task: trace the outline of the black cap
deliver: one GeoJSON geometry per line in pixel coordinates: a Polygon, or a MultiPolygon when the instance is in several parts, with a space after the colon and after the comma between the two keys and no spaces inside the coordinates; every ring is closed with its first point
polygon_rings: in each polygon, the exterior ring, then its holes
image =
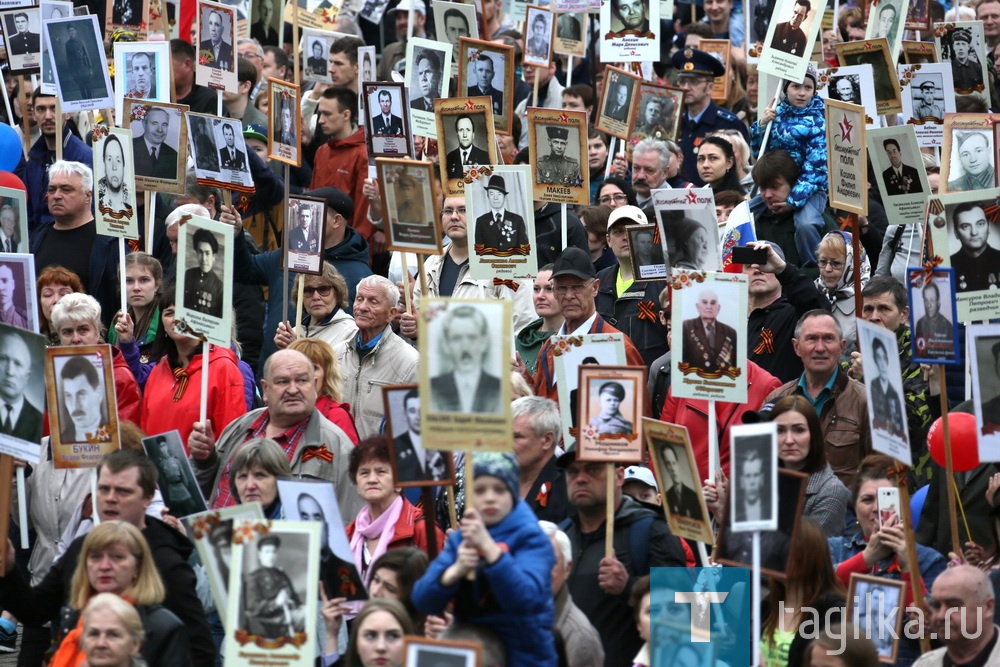
{"type": "Polygon", "coordinates": [[[577,247],[573,246],[564,250],[554,262],[551,277],[553,279],[560,276],[567,275],[574,276],[584,280],[588,280],[594,278],[596,274],[593,263],[590,257],[589,253],[577,247]]]}
{"type": "Polygon", "coordinates": [[[725,75],[725,67],[721,61],[710,54],[700,50],[689,47],[678,51],[672,56],[671,61],[679,76],[694,76],[719,77],[725,75]]]}
{"type": "Polygon", "coordinates": [[[550,139],[556,139],[567,140],[568,136],[568,128],[562,127],[547,126],[546,131],[550,139]]]}
{"type": "Polygon", "coordinates": [[[328,206],[341,215],[349,222],[353,221],[354,211],[354,204],[351,198],[341,190],[330,186],[320,188],[303,193],[306,196],[324,200],[328,206]]]}
{"type": "Polygon", "coordinates": [[[564,452],[556,461],[557,467],[563,469],[567,468],[572,463],[575,461],[577,452],[576,442],[574,440],[564,452]]]}
{"type": "Polygon", "coordinates": [[[769,402],[756,411],[748,411],[743,414],[742,419],[743,423],[748,424],[766,422],[772,421],[772,414],[775,404],[774,402],[769,402]]]}

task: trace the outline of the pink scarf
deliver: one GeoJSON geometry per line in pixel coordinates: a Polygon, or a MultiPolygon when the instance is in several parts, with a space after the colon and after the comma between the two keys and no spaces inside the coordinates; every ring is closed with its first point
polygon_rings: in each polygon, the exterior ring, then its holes
{"type": "Polygon", "coordinates": [[[403,508],[404,500],[401,495],[397,495],[396,499],[382,515],[372,522],[368,505],[359,512],[355,522],[355,530],[350,543],[351,548],[359,574],[363,572],[365,587],[369,586],[373,572],[370,568],[366,573],[363,568],[364,558],[365,539],[379,538],[379,542],[370,560],[369,565],[374,563],[380,556],[386,552],[389,544],[393,540],[395,526],[399,519],[403,508]]]}

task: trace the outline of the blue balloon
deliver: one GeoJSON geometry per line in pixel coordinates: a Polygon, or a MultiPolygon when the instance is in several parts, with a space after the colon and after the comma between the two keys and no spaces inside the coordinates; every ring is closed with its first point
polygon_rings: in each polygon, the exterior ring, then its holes
{"type": "Polygon", "coordinates": [[[10,125],[4,124],[0,124],[0,171],[4,171],[13,172],[19,163],[23,154],[20,138],[17,133],[10,125]]]}
{"type": "Polygon", "coordinates": [[[916,531],[919,525],[922,508],[925,502],[930,487],[929,483],[916,491],[911,498],[910,502],[911,508],[911,515],[913,527],[913,530],[916,531]]]}

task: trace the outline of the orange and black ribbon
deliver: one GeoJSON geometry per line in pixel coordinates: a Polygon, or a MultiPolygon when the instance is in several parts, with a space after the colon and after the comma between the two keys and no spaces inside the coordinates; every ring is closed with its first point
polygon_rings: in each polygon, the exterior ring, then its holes
{"type": "Polygon", "coordinates": [[[184,368],[176,368],[172,370],[176,383],[176,387],[173,401],[177,402],[180,400],[184,393],[188,384],[188,374],[184,368]]]}
{"type": "Polygon", "coordinates": [[[758,355],[763,354],[770,354],[775,352],[774,344],[774,338],[773,333],[770,329],[764,328],[761,332],[761,340],[753,352],[758,355]]]}
{"type": "Polygon", "coordinates": [[[640,301],[638,304],[638,320],[647,320],[655,324],[657,320],[656,313],[656,304],[652,301],[640,301]]]}
{"type": "Polygon", "coordinates": [[[513,280],[507,279],[493,278],[493,286],[505,286],[509,288],[515,292],[519,290],[519,284],[513,280]]]}
{"type": "Polygon", "coordinates": [[[304,462],[314,458],[320,458],[327,462],[332,462],[334,457],[332,453],[327,448],[325,444],[319,447],[309,447],[304,450],[302,456],[302,461],[304,462]]]}

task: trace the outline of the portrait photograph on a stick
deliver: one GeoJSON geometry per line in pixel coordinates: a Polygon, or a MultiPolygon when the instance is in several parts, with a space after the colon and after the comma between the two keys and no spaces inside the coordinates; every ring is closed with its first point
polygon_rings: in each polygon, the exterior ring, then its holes
{"type": "Polygon", "coordinates": [[[590,184],[590,169],[582,167],[588,162],[588,138],[587,113],[583,111],[531,108],[527,109],[529,158],[532,162],[532,191],[534,200],[558,203],[583,205],[589,202],[590,184]]]}
{"type": "Polygon", "coordinates": [[[827,100],[825,110],[826,120],[827,165],[830,185],[829,194],[829,201],[839,209],[862,215],[868,215],[868,200],[867,171],[864,167],[867,159],[866,128],[865,109],[861,107],[832,100],[827,100]]]}
{"type": "Polygon", "coordinates": [[[76,112],[110,108],[114,103],[111,81],[106,62],[101,31],[98,25],[96,16],[84,16],[46,21],[42,27],[50,45],[55,73],[55,78],[63,112],[76,112]]]}
{"type": "Polygon", "coordinates": [[[442,235],[440,211],[440,199],[436,180],[433,173],[434,167],[431,163],[385,158],[376,158],[376,165],[383,201],[384,218],[387,222],[387,245],[391,249],[403,252],[413,252],[438,255],[442,249],[442,235]]]}
{"type": "Polygon", "coordinates": [[[734,79],[728,70],[732,48],[731,39],[702,39],[698,48],[720,61],[726,71],[723,75],[714,78],[711,95],[712,99],[720,104],[725,104],[729,96],[732,83],[734,79]]]}
{"type": "Polygon", "coordinates": [[[646,401],[646,369],[626,366],[593,366],[581,365],[579,369],[578,413],[580,417],[580,431],[577,440],[578,455],[581,460],[613,462],[641,462],[643,451],[642,426],[643,405],[646,401]]]}
{"type": "Polygon", "coordinates": [[[326,204],[324,200],[303,195],[289,196],[283,244],[284,249],[282,266],[292,272],[319,275],[323,274],[323,251],[325,247],[326,219],[326,204]]]}
{"type": "Polygon", "coordinates": [[[667,253],[667,272],[674,268],[707,271],[715,271],[721,269],[721,255],[718,238],[718,220],[716,216],[714,196],[711,188],[674,189],[663,188],[652,191],[652,202],[662,229],[667,253]]]}
{"type": "Polygon", "coordinates": [[[185,118],[188,107],[168,103],[125,100],[124,128],[131,129],[135,179],[137,186],[154,191],[181,195],[185,190],[185,165],[187,154],[187,124],[185,118]]]}
{"type": "Polygon", "coordinates": [[[907,583],[878,576],[870,576],[851,572],[847,598],[850,609],[848,618],[860,636],[868,638],[874,645],[880,661],[891,664],[897,662],[900,640],[904,635],[903,627],[906,615],[904,608],[907,590],[907,583]]]}
{"type": "Polygon", "coordinates": [[[191,333],[205,335],[209,342],[228,347],[231,341],[233,266],[233,229],[230,225],[198,216],[192,216],[181,229],[178,238],[178,253],[176,318],[185,324],[191,333]]]}
{"type": "Polygon", "coordinates": [[[923,163],[914,126],[910,125],[902,125],[893,127],[872,129],[867,132],[867,149],[873,168],[873,174],[887,212],[891,212],[900,224],[922,224],[925,218],[926,200],[930,185],[923,163]]]}
{"type": "Polygon", "coordinates": [[[634,281],[639,282],[665,280],[669,279],[671,269],[666,262],[666,254],[658,225],[634,225],[626,227],[625,231],[628,237],[630,259],[632,263],[634,281]]]}
{"type": "Polygon", "coordinates": [[[661,32],[658,28],[660,24],[661,3],[654,0],[600,0],[599,23],[602,28],[601,57],[606,62],[653,62],[659,59],[661,32]]]}
{"type": "Polygon", "coordinates": [[[943,144],[944,123],[945,115],[956,113],[956,96],[950,93],[954,88],[951,67],[946,63],[933,63],[918,66],[906,65],[898,65],[898,70],[902,94],[903,117],[907,125],[912,126],[915,130],[918,143],[922,147],[937,147],[943,144]]]}
{"type": "Polygon", "coordinates": [[[1000,325],[992,324],[972,324],[967,327],[969,361],[972,371],[973,404],[976,420],[979,456],[980,461],[1000,461],[1000,325]]]}
{"type": "Polygon", "coordinates": [[[373,158],[384,157],[398,158],[412,156],[412,133],[409,123],[410,116],[406,110],[406,89],[403,83],[380,83],[374,84],[365,84],[364,90],[366,138],[369,156],[373,158]]]}
{"type": "Polygon", "coordinates": [[[897,114],[902,112],[902,106],[900,88],[895,61],[890,54],[886,38],[877,39],[837,44],[836,49],[838,60],[841,66],[853,66],[867,64],[872,66],[877,115],[897,114]]]}
{"type": "Polygon", "coordinates": [[[740,324],[740,314],[745,312],[748,296],[746,275],[717,272],[695,272],[675,270],[671,276],[672,296],[672,319],[671,348],[674,352],[671,364],[672,379],[671,386],[677,396],[741,402],[746,400],[746,328],[740,324]]]}
{"type": "MultiPolygon", "coordinates": [[[[44,31],[40,31],[42,41],[41,66],[41,74],[39,86],[43,94],[54,95],[58,93],[55,83],[55,76],[51,50],[49,46],[44,31]]],[[[73,3],[65,0],[42,0],[39,4],[41,21],[62,18],[73,14],[73,3]]],[[[4,23],[0,21],[0,31],[4,23]]],[[[8,50],[8,59],[10,55],[8,50]]]]}
{"type": "MultiPolygon", "coordinates": [[[[755,498],[763,499],[763,494],[769,492],[777,495],[777,530],[760,530],[760,574],[785,579],[788,570],[790,549],[799,528],[799,521],[805,501],[805,494],[808,478],[806,474],[785,469],[777,469],[776,487],[772,476],[770,487],[762,486],[764,482],[764,470],[770,469],[767,461],[755,457],[745,459],[743,466],[735,468],[729,482],[730,492],[743,499],[742,504],[755,498]],[[735,472],[745,468],[747,472],[739,474],[735,472]]],[[[734,532],[732,528],[733,512],[731,503],[726,508],[712,558],[717,562],[731,566],[752,567],[752,532],[734,532]]],[[[736,428],[743,429],[745,425],[739,425],[731,431],[733,439],[737,438],[736,428]]],[[[746,456],[756,449],[748,447],[746,456]]]]}
{"type": "Polygon", "coordinates": [[[767,32],[757,70],[792,81],[800,81],[804,79],[814,43],[820,30],[823,8],[819,3],[808,0],[778,0],[774,4],[773,14],[768,24],[767,32]]]}
{"type": "Polygon", "coordinates": [[[877,0],[877,2],[866,5],[869,10],[867,17],[867,25],[864,37],[868,40],[885,38],[894,62],[898,59],[905,30],[905,23],[908,3],[901,0],[877,0]]]}
{"type": "Polygon", "coordinates": [[[896,339],[895,333],[877,325],[860,320],[857,324],[859,351],[866,367],[865,385],[873,449],[886,454],[908,465],[913,464],[906,420],[906,408],[903,401],[905,395],[898,353],[894,353],[897,349],[891,345],[896,339]]]}
{"type": "Polygon", "coordinates": [[[938,62],[938,58],[935,44],[932,42],[923,42],[903,40],[902,45],[903,62],[908,65],[919,64],[929,64],[938,62]]]}
{"type": "Polygon", "coordinates": [[[638,84],[637,101],[630,119],[628,134],[628,144],[633,145],[646,138],[675,141],[679,132],[681,115],[683,107],[683,91],[678,88],[643,81],[638,84]]]}
{"type": "Polygon", "coordinates": [[[116,399],[110,345],[87,345],[81,346],[47,348],[45,374],[52,441],[53,460],[56,468],[95,468],[104,455],[120,448],[116,399]]]}
{"type": "Polygon", "coordinates": [[[300,90],[299,86],[269,77],[265,90],[260,94],[266,94],[269,100],[268,127],[268,158],[293,166],[301,166],[302,159],[301,150],[301,135],[298,130],[299,122],[300,90]]]}
{"type": "Polygon", "coordinates": [[[108,39],[117,28],[127,30],[135,34],[137,41],[145,41],[147,37],[147,24],[149,20],[149,10],[150,0],[107,0],[106,7],[106,24],[105,31],[108,39]]]}
{"type": "Polygon", "coordinates": [[[990,106],[990,94],[986,39],[983,23],[979,21],[958,21],[939,24],[934,33],[934,42],[941,62],[950,64],[952,70],[954,83],[953,94],[956,98],[965,97],[978,98],[990,106]]]}
{"type": "Polygon", "coordinates": [[[227,655],[235,655],[248,649],[272,662],[280,660],[282,664],[303,667],[314,664],[314,656],[300,648],[307,643],[314,643],[319,593],[319,569],[322,527],[319,522],[282,520],[263,522],[241,520],[234,524],[227,617],[224,649],[227,655]]]}
{"type": "Polygon", "coordinates": [[[580,57],[585,57],[586,43],[584,37],[588,25],[589,17],[587,13],[564,12],[557,13],[555,21],[556,25],[553,41],[553,49],[555,53],[580,57]]]}
{"type": "MultiPolygon", "coordinates": [[[[99,234],[139,240],[139,221],[136,214],[137,209],[133,152],[133,145],[130,132],[119,128],[99,126],[93,131],[94,171],[97,228],[99,234]]],[[[2,228],[2,210],[0,210],[0,228],[2,228]]]]}
{"type": "Polygon", "coordinates": [[[390,441],[394,483],[400,487],[418,487],[454,484],[455,474],[454,460],[450,452],[444,452],[425,448],[421,432],[419,386],[415,384],[382,387],[386,419],[386,434],[390,441]]]}
{"type": "MultiPolygon", "coordinates": [[[[30,331],[39,331],[38,302],[36,298],[35,261],[34,254],[0,253],[0,323],[6,324],[30,331]]],[[[0,230],[1,232],[5,212],[0,208],[0,230]]]]}
{"type": "Polygon", "coordinates": [[[480,301],[440,298],[421,303],[421,328],[428,334],[420,336],[420,395],[430,399],[421,402],[421,422],[428,440],[441,449],[457,449],[477,451],[511,451],[512,423],[510,404],[509,361],[502,351],[509,350],[512,318],[510,301],[480,301]]]}
{"type": "Polygon", "coordinates": [[[628,140],[629,121],[632,115],[634,105],[636,101],[636,92],[639,86],[640,78],[623,70],[610,66],[606,71],[603,92],[599,103],[595,128],[606,133],[624,140],[628,140]]]}
{"type": "Polygon", "coordinates": [[[29,253],[29,238],[26,199],[26,191],[14,188],[0,187],[0,253],[29,253]]]}
{"type": "Polygon", "coordinates": [[[954,270],[936,267],[929,272],[912,267],[907,270],[907,283],[910,307],[910,323],[913,345],[913,360],[918,363],[957,364],[964,362],[959,350],[959,332],[955,289],[954,270]]]}
{"type": "MultiPolygon", "coordinates": [[[[305,522],[314,522],[320,524],[320,580],[328,598],[344,597],[348,600],[366,600],[368,596],[353,555],[345,529],[347,525],[341,516],[333,484],[323,480],[289,479],[278,479],[277,486],[285,518],[305,522]]],[[[362,463],[362,468],[380,464],[369,461],[362,463]]]]}
{"type": "Polygon", "coordinates": [[[987,114],[951,114],[945,118],[941,159],[940,194],[994,189],[998,186],[996,163],[996,130],[991,116],[987,114]]]}
{"type": "Polygon", "coordinates": [[[688,539],[703,542],[710,546],[715,543],[710,516],[702,492],[702,488],[687,428],[643,417],[643,433],[650,460],[656,473],[662,507],[672,534],[688,539]]]}
{"type": "Polygon", "coordinates": [[[406,72],[406,83],[414,135],[441,140],[437,133],[435,100],[448,97],[448,87],[451,71],[452,47],[450,43],[415,37],[407,41],[406,58],[408,65],[406,72]]]}
{"type": "Polygon", "coordinates": [[[958,319],[963,322],[986,321],[994,318],[1000,310],[1000,244],[1000,221],[994,213],[996,202],[1000,197],[1000,188],[986,190],[940,195],[929,197],[927,225],[932,255],[942,257],[941,267],[954,269],[958,319]]]}
{"type": "Polygon", "coordinates": [[[869,128],[879,127],[880,121],[875,111],[877,105],[876,101],[872,65],[859,65],[840,67],[831,67],[819,71],[819,76],[816,83],[816,90],[820,97],[827,99],[864,106],[865,110],[865,117],[866,123],[869,128]]]}
{"type": "Polygon", "coordinates": [[[416,667],[478,667],[482,666],[481,659],[482,647],[479,643],[454,641],[411,636],[406,636],[405,641],[405,659],[404,664],[416,667]]]}
{"type": "Polygon", "coordinates": [[[0,357],[6,361],[6,381],[0,384],[0,400],[11,406],[9,410],[4,410],[3,418],[0,422],[0,452],[17,457],[19,448],[30,442],[36,450],[42,438],[44,414],[46,407],[46,348],[45,337],[21,327],[12,324],[0,323],[0,357]]]}
{"type": "Polygon", "coordinates": [[[195,165],[195,173],[198,179],[223,188],[235,190],[252,191],[253,183],[248,159],[247,148],[240,121],[204,114],[188,113],[186,116],[195,165]]]}
{"type": "Polygon", "coordinates": [[[624,366],[626,362],[623,334],[587,334],[580,336],[562,336],[554,337],[553,341],[560,351],[560,355],[554,355],[554,366],[557,384],[559,388],[559,402],[563,437],[566,442],[574,441],[578,438],[579,410],[579,368],[583,365],[596,365],[601,363],[624,366]]]}
{"type": "Polygon", "coordinates": [[[236,38],[236,8],[207,0],[197,0],[197,9],[198,25],[196,48],[197,56],[195,72],[196,83],[213,89],[236,93],[238,88],[236,38]]]}
{"type": "Polygon", "coordinates": [[[497,132],[510,134],[512,130],[514,101],[513,96],[504,92],[513,90],[516,65],[514,58],[515,54],[513,46],[461,37],[458,49],[458,97],[490,97],[492,104],[494,122],[497,132]]]}
{"type": "Polygon", "coordinates": [[[162,495],[164,503],[172,515],[181,518],[208,511],[208,509],[178,431],[177,430],[144,438],[141,443],[147,455],[156,467],[159,474],[157,484],[162,495]]]}
{"type": "Polygon", "coordinates": [[[129,99],[138,99],[154,102],[170,102],[172,89],[171,70],[171,58],[169,42],[116,42],[114,46],[115,86],[115,108],[118,119],[122,118],[124,113],[124,100],[129,99]]]}
{"type": "Polygon", "coordinates": [[[445,197],[462,195],[467,184],[476,178],[481,171],[492,172],[492,165],[499,163],[494,122],[492,116],[492,103],[488,97],[437,99],[434,104],[439,150],[439,164],[445,197]]]}
{"type": "Polygon", "coordinates": [[[526,33],[524,39],[522,64],[542,68],[548,68],[553,60],[552,47],[552,42],[554,27],[554,15],[547,8],[535,5],[528,5],[526,9],[526,33]]]}
{"type": "Polygon", "coordinates": [[[0,25],[3,31],[4,43],[6,50],[11,74],[31,73],[40,69],[42,48],[41,41],[41,22],[38,8],[29,6],[9,11],[0,12],[0,25]]]}
{"type": "Polygon", "coordinates": [[[778,498],[777,479],[778,461],[777,426],[773,422],[735,426],[732,432],[730,461],[734,464],[731,471],[733,483],[729,491],[728,523],[732,533],[778,530],[778,498]]]}
{"type": "Polygon", "coordinates": [[[469,273],[473,278],[482,280],[531,278],[537,274],[537,250],[534,246],[535,232],[533,206],[529,188],[530,168],[526,165],[505,165],[496,167],[489,175],[482,171],[465,188],[469,241],[472,251],[469,258],[469,273]]]}
{"type": "Polygon", "coordinates": [[[263,520],[264,516],[260,503],[254,501],[217,510],[212,510],[189,516],[182,520],[195,547],[209,583],[213,598],[218,606],[217,610],[224,627],[227,626],[229,571],[232,560],[233,525],[240,520],[263,520]]]}
{"type": "Polygon", "coordinates": [[[300,49],[304,56],[305,62],[302,71],[303,81],[332,84],[332,79],[328,67],[330,47],[335,39],[334,33],[330,31],[304,28],[301,36],[300,49]]]}
{"type": "Polygon", "coordinates": [[[452,45],[452,76],[460,72],[459,65],[462,39],[479,40],[480,34],[475,5],[453,2],[437,1],[430,5],[433,11],[434,21],[440,41],[446,41],[452,45]]]}

